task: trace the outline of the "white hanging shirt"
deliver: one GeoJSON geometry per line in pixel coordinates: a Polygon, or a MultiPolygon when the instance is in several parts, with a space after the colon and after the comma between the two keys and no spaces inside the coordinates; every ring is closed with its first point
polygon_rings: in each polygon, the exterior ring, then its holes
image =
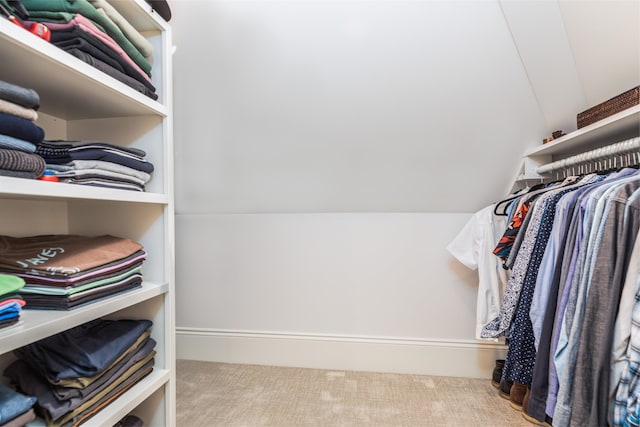
{"type": "MultiPolygon", "coordinates": [[[[481,338],[480,334],[484,326],[500,314],[500,302],[508,279],[506,270],[502,268],[500,259],[492,253],[498,241],[506,229],[506,217],[493,215],[494,204],[476,212],[446,248],[454,257],[468,268],[478,271],[479,280],[476,313],[476,339],[488,340],[485,338],[481,338]]],[[[497,341],[495,338],[490,341],[497,341]]]]}

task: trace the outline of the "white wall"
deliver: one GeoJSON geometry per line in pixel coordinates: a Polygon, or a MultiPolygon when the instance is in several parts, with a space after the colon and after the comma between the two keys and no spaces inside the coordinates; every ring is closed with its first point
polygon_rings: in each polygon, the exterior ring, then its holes
{"type": "Polygon", "coordinates": [[[470,217],[466,214],[392,213],[347,213],[295,214],[239,214],[179,215],[177,219],[178,244],[176,249],[179,281],[177,308],[179,315],[178,354],[183,358],[244,363],[466,376],[488,375],[494,359],[504,354],[496,345],[480,345],[473,340],[475,320],[476,275],[449,257],[444,248],[470,217]]]}
{"type": "MultiPolygon", "coordinates": [[[[473,212],[504,196],[518,167],[521,154],[560,126],[572,126],[578,108],[585,107],[602,88],[583,89],[594,80],[584,56],[570,59],[586,28],[578,25],[583,8],[549,1],[541,10],[536,2],[328,1],[187,1],[172,2],[175,45],[175,103],[178,357],[219,361],[487,377],[502,348],[473,340],[476,276],[446,254],[445,247],[473,212]],[[535,66],[546,50],[554,55],[560,83],[549,81],[551,71],[535,66]],[[541,44],[536,43],[535,16],[546,19],[536,27],[550,27],[541,44]]],[[[626,69],[608,88],[622,87],[610,96],[630,88],[627,69],[638,56],[618,56],[611,69],[626,69]]],[[[623,2],[616,14],[635,12],[631,2],[623,2]]]]}
{"type": "Polygon", "coordinates": [[[343,1],[195,1],[175,2],[175,96],[177,183],[176,201],[178,213],[277,212],[471,212],[504,195],[524,145],[537,143],[543,131],[542,118],[498,2],[343,1]]]}
{"type": "Polygon", "coordinates": [[[179,219],[182,236],[177,250],[183,282],[200,285],[182,289],[179,298],[182,326],[196,327],[206,321],[222,330],[253,330],[298,333],[420,338],[467,339],[474,332],[475,286],[473,274],[459,264],[452,261],[442,248],[469,218],[465,214],[219,214],[215,215],[181,215],[179,219]],[[201,310],[199,304],[207,290],[206,310],[201,310]],[[441,322],[433,320],[450,318],[454,314],[457,322],[441,322]],[[194,242],[207,242],[194,249],[194,242]]]}

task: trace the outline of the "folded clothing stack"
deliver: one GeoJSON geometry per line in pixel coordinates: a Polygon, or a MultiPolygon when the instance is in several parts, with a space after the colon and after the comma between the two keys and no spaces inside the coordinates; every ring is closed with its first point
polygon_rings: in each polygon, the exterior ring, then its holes
{"type": "Polygon", "coordinates": [[[122,147],[102,142],[76,141],[44,141],[36,147],[36,153],[46,160],[48,169],[62,181],[77,184],[138,191],[145,191],[145,184],[150,180],[154,165],[145,159],[146,154],[143,150],[129,147],[122,147]]]}
{"type": "Polygon", "coordinates": [[[83,61],[153,99],[157,99],[156,89],[152,83],[151,76],[153,47],[147,39],[140,33],[106,0],[21,0],[31,19],[24,24],[29,25],[33,22],[42,23],[50,29],[51,43],[83,61]]]}
{"type": "Polygon", "coordinates": [[[35,419],[35,413],[33,407],[36,401],[35,397],[23,395],[0,383],[0,427],[21,427],[35,419]]]}
{"type": "Polygon", "coordinates": [[[15,350],[19,358],[5,369],[4,373],[19,391],[37,397],[35,408],[37,414],[45,419],[48,426],[77,426],[85,422],[153,371],[156,342],[151,336],[152,321],[146,320],[115,320],[98,319],[15,350]]]}
{"type": "Polygon", "coordinates": [[[32,89],[23,87],[0,80],[0,175],[34,179],[38,178],[45,169],[45,162],[41,157],[35,154],[36,145],[44,139],[44,130],[34,123],[38,116],[36,111],[39,107],[40,103],[39,95],[32,89]]]}
{"type": "Polygon", "coordinates": [[[21,311],[25,305],[25,301],[18,292],[24,287],[25,283],[24,279],[14,275],[0,274],[0,328],[4,328],[12,325],[18,322],[20,317],[21,311]]]}
{"type": "Polygon", "coordinates": [[[27,283],[19,291],[26,304],[25,309],[36,309],[67,310],[86,304],[126,291],[138,288],[142,285],[142,264],[147,256],[140,244],[131,240],[107,235],[92,237],[73,235],[42,235],[20,238],[0,235],[0,271],[17,275],[27,283]]]}

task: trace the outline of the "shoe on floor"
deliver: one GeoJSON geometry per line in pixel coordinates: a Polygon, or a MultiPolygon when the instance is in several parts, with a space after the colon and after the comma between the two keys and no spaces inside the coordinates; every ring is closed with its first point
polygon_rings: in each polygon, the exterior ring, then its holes
{"type": "Polygon", "coordinates": [[[502,376],[503,367],[504,367],[505,360],[501,359],[498,359],[493,370],[491,383],[494,387],[499,389],[502,376]]]}
{"type": "Polygon", "coordinates": [[[500,381],[498,392],[500,396],[501,397],[505,399],[510,400],[510,393],[513,383],[512,381],[506,380],[505,381],[504,379],[500,381]]]}
{"type": "Polygon", "coordinates": [[[511,388],[510,393],[510,403],[513,408],[519,411],[522,411],[522,406],[525,394],[527,390],[527,386],[520,383],[514,382],[511,388]]]}

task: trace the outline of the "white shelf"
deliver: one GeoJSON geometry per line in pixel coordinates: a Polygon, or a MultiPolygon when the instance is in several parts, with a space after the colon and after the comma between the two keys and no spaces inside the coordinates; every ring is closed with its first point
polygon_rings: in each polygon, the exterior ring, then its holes
{"type": "MultiPolygon", "coordinates": [[[[115,424],[134,409],[141,403],[168,382],[170,378],[170,371],[163,369],[154,368],[154,370],[146,377],[122,395],[117,398],[111,403],[83,424],[85,426],[111,426],[115,424]]],[[[46,423],[43,419],[38,418],[26,426],[30,427],[45,427],[46,423]]]]}
{"type": "Polygon", "coordinates": [[[30,343],[90,321],[163,294],[168,291],[168,284],[159,285],[145,282],[141,288],[112,296],[91,304],[86,305],[70,311],[32,310],[26,309],[21,312],[20,320],[18,324],[0,330],[0,353],[6,353],[30,343]]]}
{"type": "Polygon", "coordinates": [[[522,165],[517,176],[514,180],[511,192],[521,187],[529,181],[546,179],[537,173],[538,166],[574,155],[629,139],[640,135],[640,104],[570,133],[549,143],[543,145],[526,153],[523,157],[522,165]]]}
{"type": "Polygon", "coordinates": [[[640,131],[640,105],[638,105],[611,116],[585,127],[575,131],[526,153],[525,157],[541,156],[562,154],[567,155],[575,154],[617,142],[637,135],[640,131]]]}
{"type": "Polygon", "coordinates": [[[111,426],[132,410],[144,420],[146,425],[175,426],[175,390],[174,245],[173,161],[171,28],[144,0],[109,0],[112,4],[154,47],[153,82],[159,96],[158,102],[152,99],[6,20],[0,17],[0,80],[33,89],[39,94],[41,102],[39,124],[44,129],[48,139],[105,141],[117,145],[142,149],[155,167],[152,180],[146,187],[153,192],[140,192],[0,176],[0,234],[19,236],[66,233],[87,235],[110,234],[138,241],[148,254],[144,269],[146,280],[140,288],[119,294],[67,311],[24,309],[18,323],[0,330],[0,371],[15,358],[12,351],[23,346],[98,318],[123,316],[150,319],[153,323],[153,336],[157,343],[156,365],[152,373],[89,420],[86,425],[111,426]]]}
{"type": "Polygon", "coordinates": [[[4,19],[0,19],[0,58],[6,58],[2,62],[2,70],[3,80],[26,87],[37,87],[41,102],[41,111],[64,120],[149,115],[167,116],[168,112],[166,107],[84,62],[4,19]]]}
{"type": "Polygon", "coordinates": [[[6,177],[0,177],[0,197],[5,198],[9,197],[19,199],[55,199],[68,200],[72,199],[95,200],[113,201],[154,204],[166,205],[169,201],[168,195],[163,194],[133,191],[104,188],[57,182],[50,182],[37,180],[6,177]]]}

